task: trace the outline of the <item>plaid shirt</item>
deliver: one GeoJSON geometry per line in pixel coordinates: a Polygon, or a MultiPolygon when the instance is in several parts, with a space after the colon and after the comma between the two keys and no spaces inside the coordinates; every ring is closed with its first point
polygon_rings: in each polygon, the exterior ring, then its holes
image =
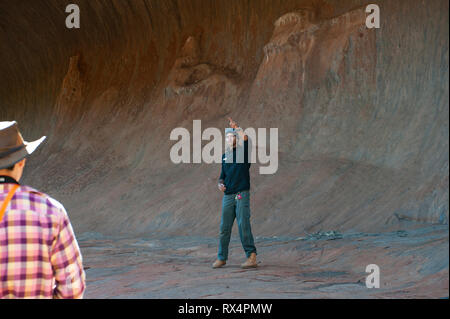
{"type": "MultiPolygon", "coordinates": [[[[63,206],[58,202],[47,195],[39,192],[29,186],[20,186],[13,197],[0,224],[0,298],[82,298],[85,288],[85,274],[82,264],[82,257],[67,214],[63,206]]],[[[0,184],[0,205],[14,184],[0,184]]]]}

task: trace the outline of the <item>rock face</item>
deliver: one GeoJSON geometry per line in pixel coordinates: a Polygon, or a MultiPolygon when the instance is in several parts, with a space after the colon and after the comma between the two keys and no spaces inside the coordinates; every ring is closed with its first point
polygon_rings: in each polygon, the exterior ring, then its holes
{"type": "Polygon", "coordinates": [[[27,139],[47,134],[48,142],[29,162],[24,181],[53,195],[64,203],[78,232],[97,232],[105,234],[204,234],[213,236],[217,233],[221,195],[215,190],[220,166],[191,164],[175,165],[169,159],[171,129],[184,127],[191,131],[193,119],[202,120],[202,128],[227,126],[226,117],[231,115],[244,127],[279,128],[279,170],[274,176],[260,176],[257,163],[251,167],[254,233],[269,236],[282,234],[295,236],[324,230],[349,231],[385,231],[431,224],[448,224],[448,127],[448,1],[379,1],[382,16],[380,29],[370,30],[365,27],[365,1],[340,0],[318,1],[197,1],[182,5],[176,1],[80,1],[81,29],[65,29],[65,6],[58,0],[46,0],[32,3],[0,4],[0,38],[4,44],[0,53],[0,118],[18,121],[27,139]]]}
{"type": "Polygon", "coordinates": [[[185,297],[183,288],[195,297],[375,297],[448,297],[449,143],[448,0],[380,0],[381,28],[369,30],[365,25],[367,1],[347,0],[160,1],[80,0],[81,29],[65,28],[65,4],[58,0],[0,2],[0,120],[17,120],[26,140],[48,135],[46,143],[29,158],[23,181],[54,196],[66,206],[88,266],[89,296],[185,297]],[[203,267],[213,261],[220,218],[221,195],[216,188],[220,164],[175,164],[170,161],[170,131],[180,126],[192,132],[194,120],[201,120],[202,130],[210,127],[225,128],[230,115],[245,128],[279,128],[279,167],[275,175],[259,175],[260,162],[252,165],[252,225],[263,264],[259,273],[237,273],[232,264],[239,264],[239,243],[234,240],[229,270],[225,274],[205,273],[203,267]],[[364,266],[373,262],[380,265],[384,282],[381,290],[368,290],[364,285],[364,266]],[[331,241],[310,234],[340,234],[331,241]],[[216,285],[226,277],[233,289],[216,285]]]}

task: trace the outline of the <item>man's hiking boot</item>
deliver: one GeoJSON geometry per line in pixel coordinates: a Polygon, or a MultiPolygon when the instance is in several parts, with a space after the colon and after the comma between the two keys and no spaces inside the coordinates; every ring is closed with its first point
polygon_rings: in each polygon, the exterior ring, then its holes
{"type": "Polygon", "coordinates": [[[223,261],[218,259],[218,260],[215,261],[212,266],[214,268],[220,268],[224,266],[225,264],[226,266],[226,261],[223,261]]]}
{"type": "Polygon", "coordinates": [[[242,268],[247,269],[251,268],[255,268],[257,267],[256,254],[257,253],[251,253],[250,257],[248,258],[246,262],[241,265],[242,268]]]}

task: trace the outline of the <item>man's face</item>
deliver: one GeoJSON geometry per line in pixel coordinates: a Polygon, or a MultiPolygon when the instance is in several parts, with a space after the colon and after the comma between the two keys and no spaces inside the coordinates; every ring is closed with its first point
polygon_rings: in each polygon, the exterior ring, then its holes
{"type": "Polygon", "coordinates": [[[230,147],[234,147],[236,144],[236,136],[234,134],[230,133],[229,132],[226,136],[226,144],[230,147]]]}

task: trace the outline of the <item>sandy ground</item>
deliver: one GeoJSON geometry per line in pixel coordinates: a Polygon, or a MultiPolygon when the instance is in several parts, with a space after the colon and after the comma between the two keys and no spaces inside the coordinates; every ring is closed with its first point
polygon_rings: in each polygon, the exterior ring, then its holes
{"type": "Polygon", "coordinates": [[[448,270],[449,254],[448,226],[431,226],[414,230],[383,233],[344,233],[341,239],[328,240],[285,237],[256,238],[259,266],[253,270],[242,270],[239,265],[246,259],[238,237],[234,234],[230,246],[230,255],[227,265],[221,269],[212,269],[211,265],[216,255],[217,239],[209,237],[135,238],[109,238],[92,233],[80,235],[79,242],[83,255],[87,278],[86,298],[316,298],[448,298],[448,270]],[[380,288],[367,289],[365,268],[369,264],[377,264],[380,269],[380,288]],[[439,259],[427,257],[435,254],[436,250],[442,252],[439,259]]]}

